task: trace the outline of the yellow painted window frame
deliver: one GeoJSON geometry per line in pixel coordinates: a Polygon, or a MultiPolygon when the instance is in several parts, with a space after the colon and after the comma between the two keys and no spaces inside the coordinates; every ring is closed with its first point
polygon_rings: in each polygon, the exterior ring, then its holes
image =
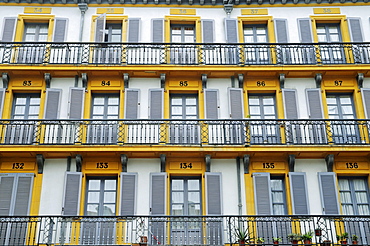
{"type": "Polygon", "coordinates": [[[54,22],[55,16],[53,15],[27,15],[22,14],[18,15],[18,20],[16,25],[15,42],[22,42],[23,40],[24,33],[25,23],[47,23],[49,24],[48,29],[48,35],[47,42],[51,42],[52,40],[53,33],[54,29],[54,22]]]}
{"type": "Polygon", "coordinates": [[[350,36],[347,21],[347,17],[344,15],[322,15],[318,16],[310,16],[311,20],[312,28],[313,39],[316,44],[318,41],[316,25],[322,23],[339,23],[343,43],[344,42],[350,42],[350,36]]]}
{"type": "MultiPolygon", "coordinates": [[[[107,14],[106,18],[106,22],[113,23],[122,23],[122,42],[127,42],[127,33],[128,21],[128,17],[127,15],[121,16],[108,16],[107,14]]],[[[92,18],[91,24],[90,41],[93,42],[95,41],[96,25],[96,20],[99,15],[93,15],[92,18]]]]}
{"type": "Polygon", "coordinates": [[[166,43],[170,43],[171,41],[171,27],[170,29],[171,24],[187,24],[194,23],[195,27],[196,43],[198,43],[202,42],[201,27],[201,18],[197,16],[165,16],[164,27],[164,31],[165,35],[164,39],[166,43]]]}

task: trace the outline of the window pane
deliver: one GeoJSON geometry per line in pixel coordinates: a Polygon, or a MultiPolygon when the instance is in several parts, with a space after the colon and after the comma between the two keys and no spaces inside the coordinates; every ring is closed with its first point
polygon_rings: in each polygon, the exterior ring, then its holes
{"type": "Polygon", "coordinates": [[[172,180],[172,190],[182,190],[184,189],[183,184],[183,180],[172,180]]]}
{"type": "Polygon", "coordinates": [[[183,203],[184,201],[184,193],[182,192],[172,192],[172,202],[175,203],[183,203]]]}
{"type": "Polygon", "coordinates": [[[104,203],[115,203],[116,199],[116,192],[104,192],[104,203]]]}
{"type": "Polygon", "coordinates": [[[100,180],[89,180],[89,185],[88,189],[91,190],[100,190],[100,180]]]}
{"type": "Polygon", "coordinates": [[[199,203],[200,201],[200,199],[199,192],[188,192],[188,202],[191,203],[199,203]]]}
{"type": "Polygon", "coordinates": [[[116,190],[116,180],[105,180],[105,190],[116,190]]]}
{"type": "Polygon", "coordinates": [[[199,181],[197,180],[188,180],[188,189],[191,190],[199,190],[199,181]]]}
{"type": "Polygon", "coordinates": [[[183,215],[183,205],[177,205],[173,204],[172,207],[172,215],[183,215]]]}
{"type": "Polygon", "coordinates": [[[93,113],[94,115],[98,114],[102,115],[104,112],[104,106],[94,106],[93,111],[93,113]]]}
{"type": "Polygon", "coordinates": [[[100,193],[101,192],[89,192],[88,195],[88,203],[99,203],[100,193]]]}
{"type": "Polygon", "coordinates": [[[98,204],[91,204],[87,205],[87,211],[86,215],[93,216],[99,215],[98,214],[98,206],[99,208],[98,204]]]}
{"type": "Polygon", "coordinates": [[[108,204],[110,205],[104,205],[103,215],[110,216],[115,215],[115,205],[111,204],[113,205],[108,204]]]}
{"type": "Polygon", "coordinates": [[[15,114],[24,114],[25,112],[25,106],[16,106],[14,110],[15,112],[15,114]]]}

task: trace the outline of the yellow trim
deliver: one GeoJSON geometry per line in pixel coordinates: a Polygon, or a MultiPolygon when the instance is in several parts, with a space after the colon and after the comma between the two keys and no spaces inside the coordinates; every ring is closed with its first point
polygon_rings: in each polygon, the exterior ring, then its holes
{"type": "Polygon", "coordinates": [[[273,17],[271,16],[264,16],[258,17],[252,16],[254,17],[249,17],[241,16],[243,17],[238,17],[238,25],[239,37],[239,41],[240,43],[244,43],[243,26],[244,25],[249,24],[253,25],[254,24],[265,24],[267,25],[268,39],[268,43],[275,43],[275,35],[273,17]]]}
{"type": "Polygon", "coordinates": [[[339,14],[341,13],[340,8],[314,8],[313,11],[314,14],[339,14]]]}
{"type": "Polygon", "coordinates": [[[241,14],[244,15],[268,15],[268,9],[241,9],[241,14]]]}
{"type": "Polygon", "coordinates": [[[310,17],[312,21],[312,30],[313,34],[314,42],[318,42],[317,31],[316,27],[318,23],[339,23],[340,25],[340,29],[342,38],[342,42],[350,42],[350,36],[348,28],[347,19],[348,18],[344,15],[330,15],[324,16],[326,15],[318,16],[310,16],[310,17]]]}
{"type": "Polygon", "coordinates": [[[112,7],[108,8],[97,8],[96,13],[97,14],[102,14],[106,13],[107,14],[124,14],[124,8],[115,8],[112,7]]]}
{"type": "Polygon", "coordinates": [[[51,14],[51,10],[52,10],[51,8],[39,7],[38,8],[32,7],[25,7],[24,9],[24,13],[37,14],[51,14]]]}
{"type": "Polygon", "coordinates": [[[52,41],[52,37],[54,26],[54,20],[55,16],[53,15],[25,15],[21,14],[19,15],[18,16],[18,21],[16,26],[15,41],[16,42],[21,42],[23,41],[24,31],[24,27],[26,22],[32,23],[48,23],[48,35],[47,42],[51,42],[52,41]]]}
{"type": "MultiPolygon", "coordinates": [[[[106,23],[122,23],[122,42],[126,42],[127,40],[127,34],[128,16],[108,16],[107,14],[106,19],[106,23]]],[[[90,33],[90,41],[93,42],[95,41],[96,25],[96,18],[100,15],[92,15],[91,28],[92,31],[90,33]]]]}
{"type": "Polygon", "coordinates": [[[196,16],[165,16],[165,25],[164,23],[165,29],[165,42],[169,43],[170,41],[171,43],[171,24],[189,24],[194,23],[196,32],[196,42],[198,43],[202,42],[201,31],[201,18],[196,16]]]}
{"type": "Polygon", "coordinates": [[[170,14],[173,15],[196,15],[196,9],[185,9],[181,8],[179,9],[170,9],[170,14]]]}

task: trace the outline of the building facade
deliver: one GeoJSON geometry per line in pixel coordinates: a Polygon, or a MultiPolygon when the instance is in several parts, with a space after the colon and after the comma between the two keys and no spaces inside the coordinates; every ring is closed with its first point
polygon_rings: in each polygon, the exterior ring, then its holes
{"type": "Polygon", "coordinates": [[[324,233],[313,237],[315,244],[327,240],[339,244],[339,234],[357,235],[360,243],[366,245],[370,242],[370,197],[369,184],[370,162],[370,77],[370,7],[367,1],[326,0],[309,1],[283,0],[257,1],[153,0],[88,0],[80,2],[76,0],[5,0],[0,3],[0,73],[0,201],[0,245],[111,245],[143,243],[185,245],[223,245],[237,242],[237,232],[241,227],[252,239],[263,238],[264,244],[272,244],[274,238],[281,238],[284,244],[289,243],[287,235],[293,233],[305,234],[319,227],[324,233]]]}

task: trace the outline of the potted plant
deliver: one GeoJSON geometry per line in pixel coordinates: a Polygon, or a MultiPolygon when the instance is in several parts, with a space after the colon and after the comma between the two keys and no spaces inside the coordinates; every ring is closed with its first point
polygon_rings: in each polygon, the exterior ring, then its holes
{"type": "Polygon", "coordinates": [[[315,228],[315,236],[321,236],[322,234],[322,229],[320,228],[315,228]]]}
{"type": "Polygon", "coordinates": [[[236,236],[239,243],[239,245],[245,245],[247,241],[249,241],[250,240],[249,235],[247,229],[239,228],[238,227],[235,231],[235,236],[236,236]]]}
{"type": "Polygon", "coordinates": [[[265,241],[263,237],[260,237],[256,239],[257,246],[258,245],[260,245],[265,241]]]}
{"type": "Polygon", "coordinates": [[[331,240],[324,240],[322,244],[322,246],[331,246],[331,240]]]}
{"type": "Polygon", "coordinates": [[[302,235],[302,239],[304,244],[311,244],[312,240],[313,232],[311,231],[310,231],[306,232],[306,233],[302,235]]]}
{"type": "Polygon", "coordinates": [[[273,244],[278,245],[281,241],[282,243],[282,239],[277,237],[273,238],[273,244]]]}
{"type": "Polygon", "coordinates": [[[337,240],[340,241],[341,244],[343,245],[347,244],[348,233],[346,232],[343,233],[339,235],[337,235],[337,240]]]}
{"type": "Polygon", "coordinates": [[[288,234],[287,237],[288,239],[291,243],[297,245],[295,244],[299,244],[297,243],[302,240],[302,236],[300,234],[294,233],[290,233],[292,234],[288,234]]]}
{"type": "Polygon", "coordinates": [[[354,234],[353,234],[351,238],[352,242],[352,244],[355,244],[353,245],[358,244],[358,236],[354,234]]]}

